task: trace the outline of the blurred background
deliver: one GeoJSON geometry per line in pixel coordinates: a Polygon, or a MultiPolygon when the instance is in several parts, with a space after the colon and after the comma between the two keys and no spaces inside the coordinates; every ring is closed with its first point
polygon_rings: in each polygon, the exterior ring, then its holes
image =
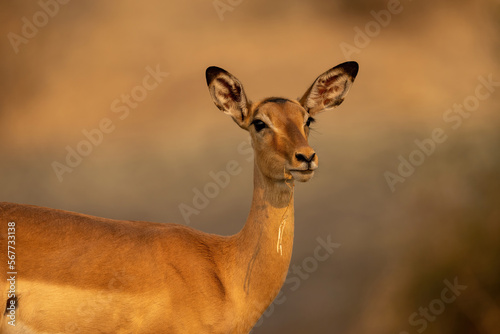
{"type": "Polygon", "coordinates": [[[346,60],[359,61],[360,71],[350,94],[338,109],[318,116],[310,141],[320,158],[320,168],[312,182],[296,186],[296,234],[292,263],[306,274],[288,273],[299,285],[285,283],[280,300],[269,308],[252,333],[485,333],[497,333],[500,326],[500,77],[500,2],[496,0],[424,1],[396,0],[286,1],[239,0],[72,2],[46,0],[29,2],[3,1],[0,6],[2,37],[0,45],[0,201],[33,204],[111,218],[182,223],[207,232],[229,235],[238,232],[245,222],[251,199],[253,166],[247,145],[248,135],[212,104],[203,74],[210,64],[223,67],[241,80],[250,99],[278,96],[298,98],[320,73],[346,60]],[[193,203],[196,189],[202,192],[213,180],[210,173],[221,172],[235,159],[241,171],[204,204],[193,203]],[[313,258],[319,239],[341,244],[326,261],[313,258]]]}

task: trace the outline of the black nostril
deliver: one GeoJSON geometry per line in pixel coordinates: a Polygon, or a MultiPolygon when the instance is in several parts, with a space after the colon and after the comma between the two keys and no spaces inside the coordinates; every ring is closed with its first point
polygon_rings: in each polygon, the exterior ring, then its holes
{"type": "Polygon", "coordinates": [[[306,158],[303,154],[299,153],[296,153],[295,156],[298,161],[300,161],[307,162],[306,158]]]}
{"type": "Polygon", "coordinates": [[[315,157],[315,153],[313,153],[308,157],[305,155],[301,153],[296,153],[295,156],[299,162],[300,161],[310,163],[314,158],[315,157]]]}

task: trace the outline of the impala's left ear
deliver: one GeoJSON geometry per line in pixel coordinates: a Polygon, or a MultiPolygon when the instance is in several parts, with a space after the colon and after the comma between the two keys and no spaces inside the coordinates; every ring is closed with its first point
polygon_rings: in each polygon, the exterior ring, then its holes
{"type": "Polygon", "coordinates": [[[332,68],[319,76],[299,101],[301,104],[312,116],[316,114],[333,108],[341,104],[350,89],[357,74],[359,67],[356,62],[346,62],[332,68]]]}

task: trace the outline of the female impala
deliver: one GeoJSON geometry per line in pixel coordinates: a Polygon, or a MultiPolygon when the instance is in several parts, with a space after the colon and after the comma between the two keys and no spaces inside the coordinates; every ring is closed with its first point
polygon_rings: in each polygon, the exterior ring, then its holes
{"type": "Polygon", "coordinates": [[[182,225],[131,221],[118,221],[58,210],[20,204],[0,203],[1,243],[2,253],[12,246],[9,259],[3,255],[1,262],[1,304],[5,306],[0,333],[220,333],[248,333],[277,294],[285,280],[291,256],[294,230],[294,180],[303,182],[311,179],[318,164],[318,157],[308,143],[309,126],[316,114],[339,105],[347,94],[358,71],[358,63],[348,62],[337,66],[320,75],[300,100],[269,98],[253,104],[248,100],[240,82],[225,70],[215,67],[207,68],[206,75],[209,91],[216,106],[250,134],[255,154],[253,199],[248,219],[240,232],[232,236],[220,236],[201,232],[182,225]]]}

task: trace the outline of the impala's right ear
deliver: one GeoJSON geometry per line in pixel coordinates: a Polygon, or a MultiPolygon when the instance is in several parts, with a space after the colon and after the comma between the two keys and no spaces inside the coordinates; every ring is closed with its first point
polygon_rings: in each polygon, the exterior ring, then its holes
{"type": "Polygon", "coordinates": [[[223,69],[215,66],[212,66],[206,69],[206,78],[208,87],[213,101],[218,108],[225,113],[231,116],[236,123],[243,129],[248,129],[247,121],[249,113],[249,104],[241,84],[238,79],[223,69]]]}

